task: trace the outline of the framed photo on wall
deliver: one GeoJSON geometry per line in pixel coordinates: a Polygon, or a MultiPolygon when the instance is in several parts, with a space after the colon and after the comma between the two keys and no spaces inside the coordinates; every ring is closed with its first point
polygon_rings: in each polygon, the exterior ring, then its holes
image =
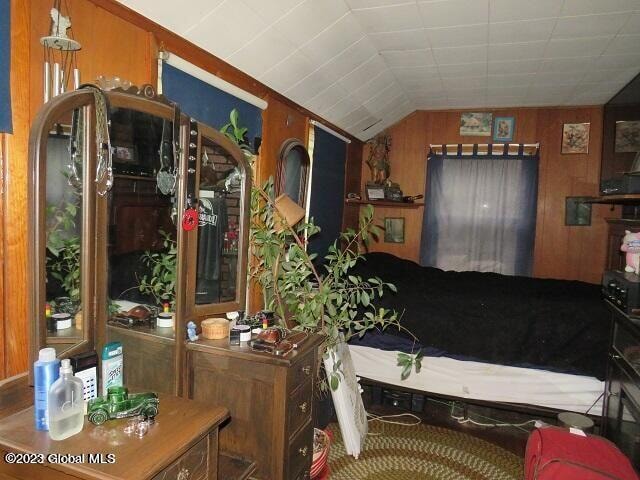
{"type": "Polygon", "coordinates": [[[563,125],[561,153],[564,154],[588,154],[589,139],[590,123],[568,123],[563,125]]]}
{"type": "Polygon", "coordinates": [[[461,114],[459,134],[462,136],[491,136],[492,120],[492,113],[481,112],[479,113],[466,112],[461,114]]]}
{"type": "Polygon", "coordinates": [[[591,226],[591,220],[592,204],[585,201],[589,200],[593,197],[566,197],[565,202],[565,226],[591,226]]]}
{"type": "Polygon", "coordinates": [[[615,153],[640,152],[640,121],[617,121],[615,127],[615,153]]]}
{"type": "Polygon", "coordinates": [[[385,228],[384,241],[387,243],[404,243],[404,225],[405,227],[404,217],[385,217],[384,222],[384,230],[385,228]]]}
{"type": "Polygon", "coordinates": [[[497,117],[494,119],[493,134],[493,140],[497,142],[510,142],[513,140],[515,125],[515,117],[497,117]]]}

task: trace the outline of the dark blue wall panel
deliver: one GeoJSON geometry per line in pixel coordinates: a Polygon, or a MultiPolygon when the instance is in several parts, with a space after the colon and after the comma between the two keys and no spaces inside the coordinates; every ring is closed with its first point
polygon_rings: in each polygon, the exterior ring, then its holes
{"type": "Polygon", "coordinates": [[[0,0],[0,132],[12,132],[11,104],[10,89],[10,4],[10,0],[0,0]]]}
{"type": "Polygon", "coordinates": [[[333,135],[315,127],[315,137],[313,155],[313,166],[310,205],[310,217],[314,218],[314,223],[321,228],[321,232],[311,237],[308,249],[310,253],[316,253],[321,257],[325,255],[329,247],[337,238],[341,231],[344,202],[344,194],[346,151],[346,143],[333,135]]]}
{"type": "Polygon", "coordinates": [[[230,111],[236,107],[240,116],[240,124],[248,128],[247,138],[252,149],[255,137],[262,137],[262,113],[261,109],[202,81],[164,62],[162,77],[163,94],[170,100],[178,103],[182,111],[192,117],[217,129],[228,123],[230,111]]]}

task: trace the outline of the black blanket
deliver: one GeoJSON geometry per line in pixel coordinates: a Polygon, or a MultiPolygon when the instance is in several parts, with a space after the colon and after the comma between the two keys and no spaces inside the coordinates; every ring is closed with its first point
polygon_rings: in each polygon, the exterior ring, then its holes
{"type": "Polygon", "coordinates": [[[436,268],[427,267],[383,253],[370,253],[353,269],[364,278],[379,276],[382,280],[396,285],[398,293],[387,291],[382,299],[376,301],[376,306],[394,309],[402,313],[401,324],[415,335],[424,346],[445,351],[456,356],[503,365],[525,366],[590,376],[604,380],[609,337],[610,316],[601,298],[599,286],[582,282],[501,275],[493,273],[444,271],[436,268]]]}

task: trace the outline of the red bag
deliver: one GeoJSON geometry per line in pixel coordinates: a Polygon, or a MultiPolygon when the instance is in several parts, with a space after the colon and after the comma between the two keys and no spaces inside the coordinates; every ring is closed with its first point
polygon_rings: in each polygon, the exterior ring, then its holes
{"type": "Polygon", "coordinates": [[[583,436],[571,433],[567,430],[556,427],[544,427],[532,431],[527,442],[525,457],[525,480],[640,480],[627,457],[611,442],[601,437],[593,435],[583,436]]]}

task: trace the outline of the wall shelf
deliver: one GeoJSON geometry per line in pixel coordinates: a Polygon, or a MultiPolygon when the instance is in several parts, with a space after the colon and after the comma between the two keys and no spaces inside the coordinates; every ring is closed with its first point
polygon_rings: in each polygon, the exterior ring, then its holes
{"type": "Polygon", "coordinates": [[[373,200],[369,201],[367,200],[347,199],[344,204],[351,205],[365,205],[370,204],[376,206],[387,208],[408,208],[412,209],[419,208],[424,206],[424,202],[416,202],[412,203],[404,202],[387,201],[379,200],[373,200]]]}
{"type": "Polygon", "coordinates": [[[625,194],[621,195],[612,195],[597,197],[595,197],[592,199],[584,203],[607,204],[640,204],[640,194],[625,194]]]}

